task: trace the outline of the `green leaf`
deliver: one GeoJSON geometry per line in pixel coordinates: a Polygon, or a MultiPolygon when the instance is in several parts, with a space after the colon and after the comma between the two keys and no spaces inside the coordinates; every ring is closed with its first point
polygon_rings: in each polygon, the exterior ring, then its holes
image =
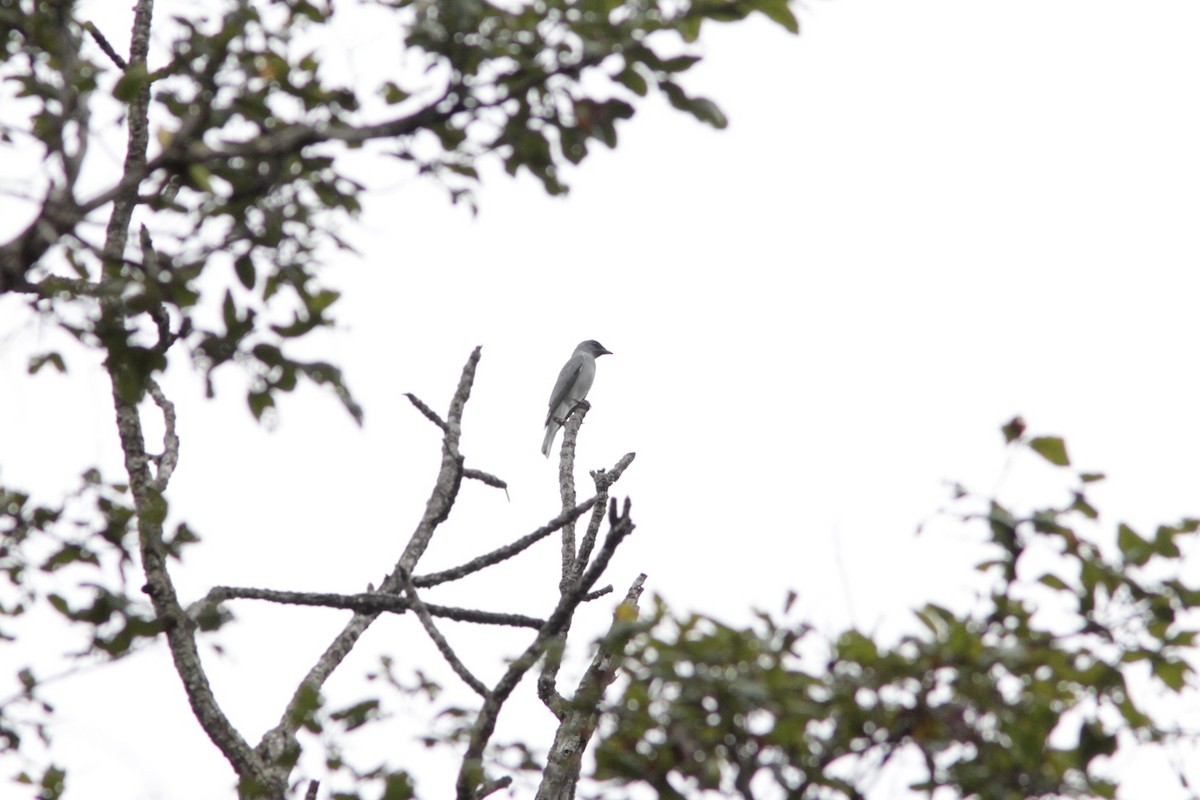
{"type": "Polygon", "coordinates": [[[1152,663],[1153,674],[1169,688],[1176,692],[1182,691],[1186,684],[1186,679],[1191,670],[1186,661],[1162,658],[1153,658],[1152,663]]]}
{"type": "Polygon", "coordinates": [[[1156,532],[1152,547],[1155,553],[1167,558],[1180,558],[1181,552],[1177,544],[1175,543],[1174,538],[1180,531],[1172,526],[1159,526],[1156,532]]]}
{"type": "Polygon", "coordinates": [[[247,253],[236,259],[234,267],[236,275],[240,283],[247,289],[253,289],[256,281],[256,275],[254,263],[252,257],[247,253]]]}
{"type": "Polygon", "coordinates": [[[1061,437],[1036,437],[1029,442],[1030,448],[1050,462],[1058,466],[1068,466],[1070,462],[1066,450],[1065,443],[1061,437]]]}
{"type": "Polygon", "coordinates": [[[1103,725],[1096,721],[1086,720],[1080,725],[1078,750],[1080,767],[1085,768],[1096,756],[1111,756],[1117,749],[1117,736],[1105,732],[1103,725]]]}
{"type": "Polygon", "coordinates": [[[307,299],[306,304],[307,309],[313,316],[318,316],[327,309],[340,297],[340,292],[325,289],[318,292],[307,299]]]}
{"type": "Polygon", "coordinates": [[[369,699],[340,710],[333,712],[330,716],[332,720],[344,723],[345,731],[350,731],[362,726],[378,715],[380,703],[378,699],[369,699]]]}
{"type": "Polygon", "coordinates": [[[1045,585],[1058,590],[1071,591],[1070,587],[1058,576],[1050,573],[1046,573],[1039,578],[1039,582],[1045,585]]]}
{"type": "Polygon", "coordinates": [[[90,564],[98,566],[100,562],[95,553],[75,543],[65,543],[59,550],[44,561],[40,568],[46,572],[54,572],[61,568],[77,562],[90,564]]]}
{"type": "Polygon", "coordinates": [[[139,513],[146,521],[156,525],[161,525],[165,519],[168,511],[168,503],[165,497],[161,493],[152,490],[147,495],[145,503],[139,509],[139,513]]]}
{"type": "Polygon", "coordinates": [[[657,65],[659,69],[665,72],[676,73],[685,71],[699,62],[701,58],[697,56],[679,56],[663,60],[657,65]]]}
{"type": "Polygon", "coordinates": [[[38,795],[38,800],[57,800],[64,793],[66,773],[63,769],[52,764],[45,771],[41,779],[41,789],[38,795]]]}
{"type": "Polygon", "coordinates": [[[248,405],[255,419],[261,421],[264,413],[269,409],[274,407],[275,403],[271,394],[266,391],[250,391],[247,396],[248,405]]]}
{"type": "Polygon", "coordinates": [[[409,98],[411,94],[401,88],[393,82],[388,81],[383,84],[381,92],[383,98],[386,103],[390,105],[401,103],[409,98]]]}
{"type": "Polygon", "coordinates": [[[66,373],[65,363],[61,355],[57,352],[48,352],[31,358],[28,365],[28,373],[32,375],[38,372],[47,364],[54,366],[59,373],[66,373]]]}
{"type": "Polygon", "coordinates": [[[754,4],[758,11],[783,27],[792,34],[799,34],[799,22],[789,7],[787,0],[759,0],[754,4]]]}
{"type": "Polygon", "coordinates": [[[133,102],[139,92],[148,84],[149,78],[145,63],[135,63],[128,66],[114,87],[113,92],[114,98],[125,104],[133,102]]]}
{"type": "Polygon", "coordinates": [[[728,118],[714,102],[705,98],[693,98],[688,106],[688,110],[696,119],[709,124],[718,129],[726,128],[728,124],[728,118]]]}
{"type": "Polygon", "coordinates": [[[1019,416],[1012,419],[1001,428],[1006,443],[1011,443],[1019,439],[1026,429],[1026,422],[1019,416]]]}
{"type": "Polygon", "coordinates": [[[1125,523],[1121,523],[1118,528],[1118,546],[1124,559],[1127,563],[1139,566],[1144,565],[1154,553],[1152,546],[1125,523]]]}
{"type": "Polygon", "coordinates": [[[313,733],[319,733],[322,729],[318,716],[318,712],[322,706],[324,701],[319,691],[305,682],[300,687],[287,711],[289,720],[293,723],[313,733]]]}
{"type": "Polygon", "coordinates": [[[1074,500],[1070,508],[1083,514],[1090,519],[1098,519],[1099,513],[1087,500],[1083,494],[1076,492],[1074,496],[1074,500]]]}
{"type": "Polygon", "coordinates": [[[207,167],[197,163],[188,164],[187,171],[193,185],[203,191],[209,193],[213,193],[213,186],[211,181],[212,173],[207,167]]]}
{"type": "Polygon", "coordinates": [[[639,96],[646,96],[649,88],[646,79],[637,71],[631,65],[614,76],[614,80],[623,85],[639,96]]]}
{"type": "Polygon", "coordinates": [[[388,775],[385,781],[384,791],[381,800],[409,800],[415,796],[415,787],[410,777],[405,772],[395,772],[388,775]]]}

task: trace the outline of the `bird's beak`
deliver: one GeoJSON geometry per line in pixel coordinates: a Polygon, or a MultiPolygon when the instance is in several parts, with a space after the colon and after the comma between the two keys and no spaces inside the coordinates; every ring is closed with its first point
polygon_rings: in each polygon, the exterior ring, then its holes
{"type": "Polygon", "coordinates": [[[607,350],[608,349],[602,349],[602,351],[601,355],[606,354],[612,354],[612,352],[607,350]]]}

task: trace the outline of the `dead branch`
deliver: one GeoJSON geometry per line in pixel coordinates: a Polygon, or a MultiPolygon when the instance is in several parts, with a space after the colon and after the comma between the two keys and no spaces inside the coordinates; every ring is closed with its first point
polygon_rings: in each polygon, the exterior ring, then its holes
{"type": "Polygon", "coordinates": [[[456,783],[457,800],[477,800],[480,794],[479,776],[483,774],[483,752],[494,731],[501,707],[523,677],[543,655],[553,639],[566,627],[576,608],[607,566],[620,543],[635,527],[629,515],[631,504],[627,499],[619,515],[614,500],[610,509],[610,526],[604,541],[593,562],[584,572],[576,586],[561,596],[558,604],[532,643],[514,660],[492,690],[492,694],[484,703],[473,727],[456,783]]]}
{"type": "Polygon", "coordinates": [[[410,606],[417,615],[423,627],[451,669],[474,691],[486,701],[490,695],[490,691],[478,678],[473,675],[457,655],[437,628],[428,609],[420,599],[408,573],[402,570],[400,574],[410,606]]]}
{"type": "MultiPolygon", "coordinates": [[[[347,595],[334,593],[302,592],[241,587],[219,586],[212,588],[204,597],[189,606],[189,611],[236,599],[250,599],[289,605],[343,609],[363,613],[407,613],[410,609],[409,600],[394,594],[371,592],[347,595]]],[[[432,604],[424,604],[431,615],[451,620],[481,624],[538,629],[544,624],[545,620],[530,616],[432,604]]]]}
{"type": "Polygon", "coordinates": [[[562,513],[545,525],[510,544],[478,557],[457,567],[416,577],[413,580],[415,586],[422,588],[456,580],[512,557],[518,554],[589,510],[596,502],[598,498],[594,497],[581,504],[562,513]]]}
{"type": "MultiPolygon", "coordinates": [[[[458,451],[462,415],[472,387],[481,351],[477,346],[465,364],[445,422],[441,465],[423,515],[396,566],[380,587],[380,592],[394,594],[402,588],[401,572],[410,573],[427,546],[439,524],[446,519],[456,498],[462,477],[462,458],[458,451]]],[[[296,734],[303,717],[300,711],[307,699],[317,693],[380,612],[357,612],[319,658],[298,687],[276,726],[265,734],[255,750],[268,764],[281,764],[281,758],[297,747],[296,734]]],[[[279,776],[286,779],[287,766],[277,767],[279,776]]]]}
{"type": "Polygon", "coordinates": [[[638,605],[646,576],[642,574],[635,579],[622,603],[616,610],[608,633],[599,643],[593,661],[579,683],[572,701],[567,704],[547,759],[542,781],[536,796],[537,800],[573,800],[581,771],[583,754],[594,733],[600,717],[600,706],[604,692],[614,679],[621,662],[630,631],[629,623],[637,619],[638,605]]]}

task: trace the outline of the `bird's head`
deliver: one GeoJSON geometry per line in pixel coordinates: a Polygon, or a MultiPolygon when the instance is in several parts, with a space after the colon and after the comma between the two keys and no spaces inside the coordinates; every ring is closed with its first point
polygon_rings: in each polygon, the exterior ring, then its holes
{"type": "Polygon", "coordinates": [[[594,357],[598,357],[607,354],[612,354],[605,347],[595,340],[587,340],[578,344],[577,352],[588,353],[594,357]]]}

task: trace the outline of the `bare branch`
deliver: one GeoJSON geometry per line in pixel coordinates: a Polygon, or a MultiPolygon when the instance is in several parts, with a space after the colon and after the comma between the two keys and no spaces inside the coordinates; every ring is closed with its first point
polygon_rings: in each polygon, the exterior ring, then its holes
{"type": "Polygon", "coordinates": [[[155,482],[155,487],[160,493],[165,491],[178,461],[180,442],[176,432],[176,415],[173,403],[167,399],[161,388],[155,380],[149,379],[147,386],[148,392],[162,412],[164,420],[163,453],[156,458],[157,464],[157,478],[155,482]]]}
{"type": "Polygon", "coordinates": [[[565,705],[565,711],[548,756],[543,778],[536,796],[537,800],[571,800],[574,796],[582,765],[583,754],[594,732],[600,716],[599,706],[605,690],[612,682],[620,665],[631,630],[628,622],[637,619],[638,603],[646,577],[643,573],[633,581],[625,599],[614,613],[613,622],[608,633],[600,642],[592,662],[579,683],[572,702],[565,705]]]}
{"type": "MultiPolygon", "coordinates": [[[[302,592],[241,587],[219,586],[213,588],[200,600],[192,604],[189,609],[236,599],[254,599],[288,605],[309,606],[344,609],[366,614],[391,613],[406,613],[410,608],[409,600],[394,594],[371,592],[348,595],[333,593],[302,592]]],[[[457,621],[503,626],[539,629],[546,622],[542,619],[524,615],[486,611],[433,604],[425,604],[431,615],[457,621]]]]}
{"type": "MultiPolygon", "coordinates": [[[[463,369],[459,384],[451,402],[444,430],[441,465],[424,513],[394,570],[383,582],[380,592],[395,593],[401,588],[400,570],[410,573],[428,545],[437,526],[446,519],[455,500],[462,476],[462,459],[458,451],[463,410],[469,397],[481,351],[476,346],[463,369]]],[[[277,725],[264,735],[255,751],[269,763],[279,763],[279,759],[297,746],[296,733],[303,716],[300,711],[309,697],[317,693],[365,631],[378,616],[379,612],[358,612],[352,618],[319,658],[298,687],[277,725]]]]}
{"type": "MultiPolygon", "coordinates": [[[[560,451],[559,478],[560,495],[563,509],[569,508],[575,504],[574,466],[577,436],[584,417],[591,407],[586,401],[580,401],[568,413],[564,422],[564,436],[560,451]]],[[[564,526],[562,533],[560,590],[564,591],[574,571],[576,554],[574,523],[564,526]]],[[[605,505],[601,501],[600,508],[605,505]]]]}
{"type": "Polygon", "coordinates": [[[631,452],[622,457],[610,473],[601,468],[590,473],[596,487],[598,500],[584,535],[581,540],[569,579],[571,581],[577,580],[587,564],[593,550],[603,516],[604,507],[607,503],[608,488],[618,480],[637,455],[631,452]]]}
{"type": "Polygon", "coordinates": [[[583,596],[582,602],[591,602],[613,592],[613,586],[610,584],[600,589],[589,592],[583,596]]]}
{"type": "Polygon", "coordinates": [[[416,408],[428,419],[444,431],[446,430],[446,424],[437,413],[412,393],[405,393],[405,395],[416,408]]]}
{"type": "Polygon", "coordinates": [[[633,531],[635,526],[629,515],[631,504],[626,500],[621,515],[617,514],[615,500],[611,505],[609,530],[593,562],[570,591],[563,593],[556,607],[532,643],[514,660],[492,690],[492,695],[484,703],[473,727],[467,750],[463,758],[456,784],[457,800],[476,800],[480,789],[475,779],[483,773],[482,754],[493,733],[501,707],[523,677],[544,653],[553,638],[562,631],[591,586],[604,571],[621,541],[633,531]]]}
{"type": "MultiPolygon", "coordinates": [[[[190,705],[200,725],[243,780],[258,783],[269,795],[282,797],[287,781],[275,780],[222,711],[213,694],[198,653],[193,624],[180,605],[168,568],[162,540],[162,497],[156,480],[151,474],[137,402],[122,395],[118,379],[119,361],[111,358],[106,362],[113,385],[112,393],[122,451],[137,514],[139,542],[147,591],[156,613],[164,623],[167,642],[190,705]]],[[[113,199],[113,208],[106,231],[104,251],[106,264],[118,263],[125,252],[133,210],[137,201],[137,176],[144,174],[148,136],[149,86],[140,86],[128,107],[128,144],[123,170],[122,190],[113,199]]],[[[130,51],[131,65],[144,65],[149,50],[153,0],[138,0],[135,9],[130,51]]],[[[116,324],[125,324],[119,304],[110,299],[102,304],[102,313],[111,316],[116,324]]]]}
{"type": "Polygon", "coordinates": [[[453,650],[447,641],[434,624],[429,611],[420,599],[408,573],[401,569],[400,574],[411,608],[417,615],[423,627],[449,666],[468,686],[486,701],[490,696],[490,690],[477,678],[469,670],[453,650]]]}
{"type": "MultiPolygon", "coordinates": [[[[142,252],[142,263],[140,267],[148,282],[156,284],[162,271],[162,266],[159,255],[153,244],[152,238],[148,228],[143,224],[140,228],[139,238],[142,252]]],[[[173,334],[170,328],[169,316],[164,306],[159,303],[150,306],[146,311],[155,323],[158,331],[158,343],[154,349],[160,353],[165,354],[181,334],[173,334]]]]}
{"type": "Polygon", "coordinates": [[[394,591],[400,588],[400,572],[412,573],[417,562],[427,547],[437,526],[447,518],[456,498],[462,477],[462,458],[458,451],[461,434],[461,419],[466,402],[469,398],[482,348],[477,346],[472,353],[463,369],[459,384],[451,401],[446,423],[441,469],[432,494],[427,503],[425,514],[405,549],[390,580],[385,580],[382,588],[386,591],[394,591]]]}
{"type": "MultiPolygon", "coordinates": [[[[560,594],[568,594],[577,582],[591,555],[608,500],[608,487],[617,480],[633,460],[634,454],[630,453],[621,459],[610,474],[602,468],[591,473],[597,489],[596,502],[592,509],[592,516],[580,546],[579,554],[574,553],[574,534],[564,531],[562,549],[562,577],[560,581],[560,594]]],[[[570,622],[548,645],[537,685],[538,698],[561,722],[566,712],[566,703],[557,689],[556,681],[565,649],[570,622]]],[[[583,407],[570,431],[570,453],[562,457],[561,463],[570,462],[570,466],[560,470],[560,487],[564,504],[574,497],[573,464],[577,431],[587,408],[583,407]]],[[[586,595],[584,601],[590,601],[611,591],[611,585],[604,590],[586,595]]],[[[564,435],[564,449],[568,438],[564,435]]]]}
{"type": "Polygon", "coordinates": [[[506,482],[499,478],[483,471],[470,468],[464,468],[463,473],[463,477],[479,481],[487,485],[505,490],[507,498],[507,486],[506,482]]]}
{"type": "Polygon", "coordinates": [[[437,572],[415,577],[413,583],[418,587],[427,587],[459,579],[497,563],[501,562],[518,554],[589,510],[596,502],[598,498],[593,497],[581,504],[560,514],[544,526],[510,544],[478,557],[457,567],[437,572]]]}
{"type": "Polygon", "coordinates": [[[100,32],[93,22],[88,21],[83,24],[84,29],[89,33],[100,48],[113,62],[117,67],[123,71],[127,68],[126,61],[115,50],[104,35],[100,32]]]}
{"type": "Polygon", "coordinates": [[[501,789],[506,788],[512,783],[511,777],[506,776],[495,780],[488,781],[481,785],[477,791],[476,796],[477,800],[481,800],[486,797],[501,789]]]}

